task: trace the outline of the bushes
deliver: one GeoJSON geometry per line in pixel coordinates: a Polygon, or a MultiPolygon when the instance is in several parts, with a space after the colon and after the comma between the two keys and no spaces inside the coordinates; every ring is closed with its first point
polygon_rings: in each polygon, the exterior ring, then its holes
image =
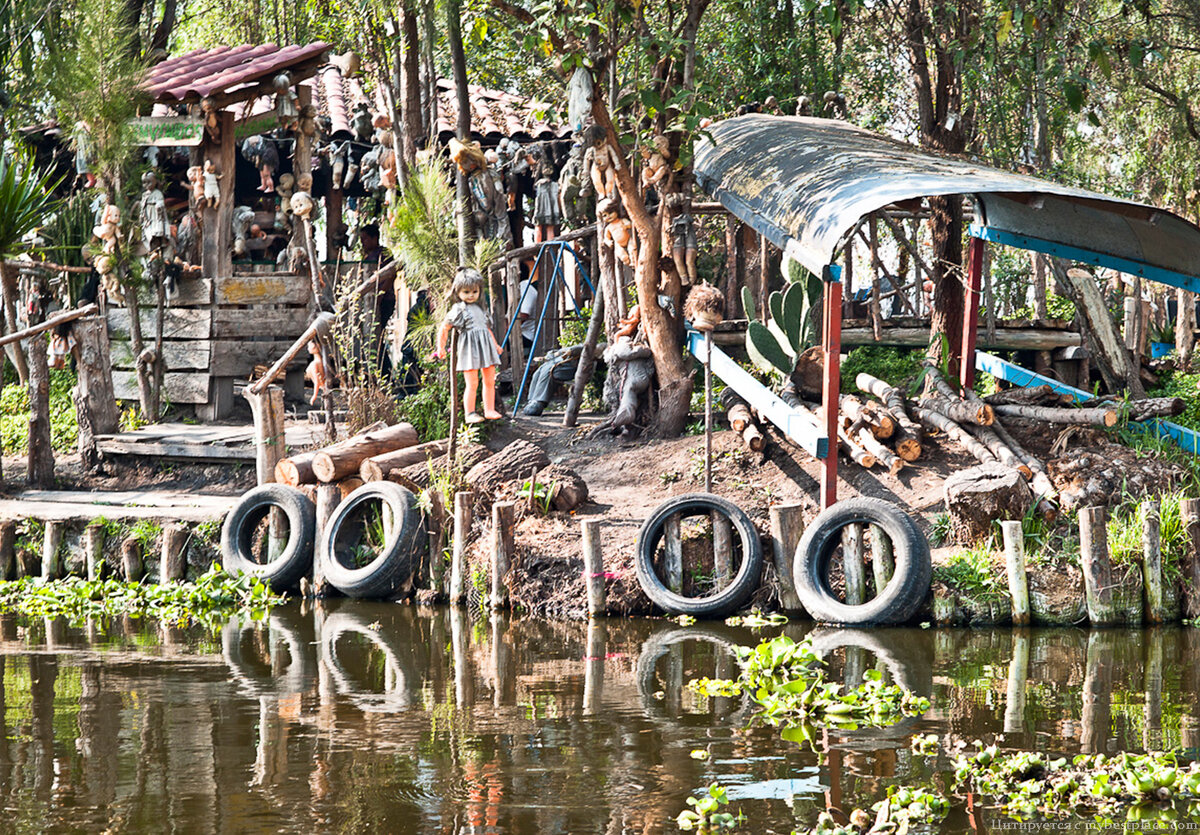
{"type": "MultiPolygon", "coordinates": [[[[74,453],[77,444],[78,426],[71,393],[76,381],[76,375],[70,370],[52,370],[50,372],[50,413],[52,444],[55,453],[74,453]]],[[[28,387],[19,383],[9,383],[0,392],[0,437],[4,454],[18,455],[27,454],[30,410],[28,387]]]]}

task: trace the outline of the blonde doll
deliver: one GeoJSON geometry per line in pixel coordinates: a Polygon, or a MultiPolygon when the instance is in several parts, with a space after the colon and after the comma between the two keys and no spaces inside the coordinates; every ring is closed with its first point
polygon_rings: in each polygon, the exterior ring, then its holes
{"type": "Polygon", "coordinates": [[[446,355],[446,347],[450,329],[454,328],[458,333],[456,371],[463,371],[465,380],[464,399],[465,420],[469,425],[503,417],[496,409],[495,379],[500,357],[500,348],[490,328],[488,317],[480,301],[485,281],[480,271],[460,266],[451,288],[450,297],[456,299],[438,333],[436,357],[442,360],[446,355]],[[483,400],[484,412],[482,418],[475,410],[480,377],[483,382],[483,400]]]}

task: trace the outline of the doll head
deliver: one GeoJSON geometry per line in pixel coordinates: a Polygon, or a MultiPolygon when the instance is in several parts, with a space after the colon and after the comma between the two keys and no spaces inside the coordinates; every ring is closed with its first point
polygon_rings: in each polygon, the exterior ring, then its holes
{"type": "Polygon", "coordinates": [[[611,198],[607,198],[600,201],[597,205],[597,212],[600,218],[607,223],[619,219],[619,214],[616,201],[611,198]]]}
{"type": "Polygon", "coordinates": [[[594,125],[589,128],[587,135],[589,142],[593,147],[598,148],[604,144],[607,138],[607,131],[602,126],[594,125]]]}
{"type": "Polygon", "coordinates": [[[651,141],[653,151],[664,157],[668,157],[669,147],[669,141],[667,137],[661,134],[656,134],[651,141]]]}
{"type": "Polygon", "coordinates": [[[464,143],[453,137],[448,144],[451,159],[463,173],[470,173],[478,169],[483,169],[487,167],[487,161],[483,151],[477,143],[469,141],[464,143]]]}
{"type": "Polygon", "coordinates": [[[483,275],[477,270],[467,267],[459,267],[450,291],[451,301],[456,302],[460,301],[470,304],[479,304],[485,283],[483,275]]]}
{"type": "Polygon", "coordinates": [[[152,171],[147,171],[141,176],[141,181],[143,189],[149,191],[157,188],[157,175],[152,171]]]}

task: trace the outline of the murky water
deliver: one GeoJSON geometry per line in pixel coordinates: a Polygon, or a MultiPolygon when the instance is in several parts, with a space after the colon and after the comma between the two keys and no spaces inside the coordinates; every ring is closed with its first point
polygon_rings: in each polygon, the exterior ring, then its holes
{"type": "MultiPolygon", "coordinates": [[[[732,805],[747,816],[740,832],[768,833],[809,827],[827,805],[848,808],[881,798],[890,783],[928,779],[949,767],[946,753],[924,759],[909,752],[911,734],[936,732],[945,740],[999,739],[1001,746],[1064,753],[1180,747],[1200,756],[1200,629],[1118,631],[816,630],[837,675],[855,679],[877,666],[934,701],[929,714],[883,731],[827,733],[820,755],[784,741],[769,727],[747,727],[748,709],[739,700],[696,697],[681,687],[690,677],[734,675],[729,646],[776,633],[658,621],[615,621],[586,625],[502,618],[473,622],[461,612],[345,602],[323,610],[277,609],[265,627],[233,620],[219,637],[127,621],[75,630],[60,623],[0,621],[5,732],[0,751],[1,831],[64,831],[528,833],[668,833],[687,798],[715,779],[728,787],[732,805]]],[[[1002,816],[958,802],[941,831],[1003,830],[1002,816]]],[[[795,638],[810,627],[788,626],[795,638]]]]}

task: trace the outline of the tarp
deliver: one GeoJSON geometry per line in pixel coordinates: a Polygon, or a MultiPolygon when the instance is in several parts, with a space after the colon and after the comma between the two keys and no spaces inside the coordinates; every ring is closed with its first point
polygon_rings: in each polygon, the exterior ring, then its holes
{"type": "Polygon", "coordinates": [[[748,115],[718,122],[698,142],[694,166],[698,183],[728,209],[818,276],[862,218],[894,203],[930,196],[969,195],[975,203],[977,223],[993,229],[1137,262],[1191,276],[1200,276],[1200,228],[1169,211],[955,158],[943,157],[839,121],[815,118],[748,115]]]}

